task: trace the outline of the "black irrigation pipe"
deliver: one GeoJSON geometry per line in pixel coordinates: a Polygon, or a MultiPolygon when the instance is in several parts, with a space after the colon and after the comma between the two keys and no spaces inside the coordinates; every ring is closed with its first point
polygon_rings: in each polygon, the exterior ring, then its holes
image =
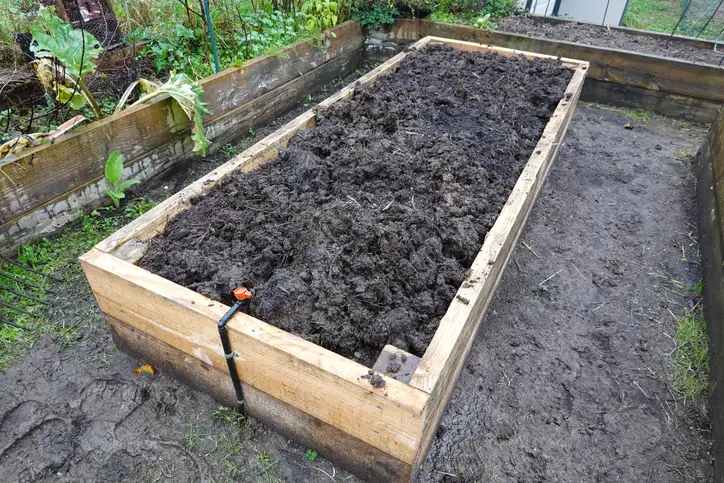
{"type": "Polygon", "coordinates": [[[8,287],[0,285],[0,292],[2,291],[6,291],[15,295],[21,297],[28,299],[40,304],[47,305],[51,305],[49,302],[38,299],[22,293],[16,291],[8,287]]]}
{"type": "Polygon", "coordinates": [[[26,327],[10,321],[0,318],[0,325],[6,324],[7,325],[21,329],[26,330],[28,330],[28,328],[26,327]]]}
{"type": "Polygon", "coordinates": [[[1,255],[0,254],[0,259],[15,266],[30,272],[46,277],[59,282],[65,282],[62,279],[53,275],[44,273],[36,270],[28,266],[21,264],[1,255]]]}
{"type": "Polygon", "coordinates": [[[4,302],[0,301],[0,307],[4,307],[18,312],[29,316],[35,316],[35,315],[29,312],[19,308],[13,306],[4,302]]]}
{"type": "Polygon", "coordinates": [[[8,279],[36,289],[41,290],[54,295],[59,295],[59,293],[55,291],[42,287],[14,277],[4,272],[0,272],[0,276],[8,279]]]}

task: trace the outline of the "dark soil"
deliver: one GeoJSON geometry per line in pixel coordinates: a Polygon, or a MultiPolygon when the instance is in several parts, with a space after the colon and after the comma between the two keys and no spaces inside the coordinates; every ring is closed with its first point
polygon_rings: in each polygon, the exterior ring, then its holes
{"type": "Polygon", "coordinates": [[[497,21],[497,28],[503,31],[522,34],[533,37],[562,40],[587,45],[592,45],[620,49],[714,65],[720,65],[724,58],[724,54],[719,54],[710,49],[701,49],[686,43],[675,40],[668,41],[645,35],[636,35],[600,26],[576,22],[552,23],[525,16],[515,16],[501,19],[497,21]]]}
{"type": "Polygon", "coordinates": [[[523,168],[573,73],[555,61],[530,61],[491,54],[460,52],[445,46],[432,46],[408,56],[395,75],[385,76],[374,85],[361,87],[351,101],[341,102],[322,113],[317,129],[297,135],[277,160],[250,174],[239,174],[198,202],[193,208],[169,223],[165,235],[155,238],[141,266],[220,302],[231,303],[231,290],[244,284],[257,287],[250,314],[371,367],[385,344],[422,355],[523,168]]]}
{"type": "Polygon", "coordinates": [[[713,482],[708,400],[687,401],[670,387],[676,322],[698,299],[691,287],[700,280],[699,251],[696,239],[693,156],[704,133],[657,117],[646,124],[634,123],[634,130],[623,129],[632,120],[607,110],[587,108],[579,105],[564,143],[525,229],[520,243],[505,273],[447,409],[421,475],[419,482],[701,482],[713,482]],[[543,291],[538,283],[549,278],[543,291]]]}

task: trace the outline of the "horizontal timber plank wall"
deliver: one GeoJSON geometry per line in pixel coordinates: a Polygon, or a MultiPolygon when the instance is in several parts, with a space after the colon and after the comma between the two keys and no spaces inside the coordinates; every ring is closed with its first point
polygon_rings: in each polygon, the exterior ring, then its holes
{"type": "Polygon", "coordinates": [[[552,25],[569,24],[578,24],[596,28],[617,31],[634,36],[652,37],[664,41],[671,41],[675,43],[683,44],[706,50],[714,50],[715,42],[704,39],[687,36],[679,35],[672,36],[664,33],[621,26],[608,25],[604,25],[559,17],[555,17],[532,14],[526,14],[524,15],[538,21],[548,23],[552,25]]]}
{"type": "MultiPolygon", "coordinates": [[[[96,208],[107,203],[103,170],[109,153],[117,149],[124,155],[126,166],[125,177],[144,181],[167,172],[179,164],[194,158],[188,120],[170,98],[166,97],[93,123],[59,138],[54,144],[30,150],[17,160],[0,160],[0,254],[11,255],[22,245],[47,235],[74,219],[76,211],[96,208]]],[[[244,135],[250,127],[258,127],[291,108],[309,92],[338,76],[347,74],[356,68],[361,58],[363,35],[359,22],[348,21],[333,29],[335,35],[325,37],[324,45],[317,47],[304,40],[282,51],[280,55],[260,57],[245,63],[242,67],[229,69],[201,81],[211,115],[204,119],[207,135],[213,142],[211,152],[244,135]]]]}
{"type": "Polygon", "coordinates": [[[724,481],[724,110],[719,116],[710,131],[709,136],[697,156],[698,168],[697,187],[699,246],[701,250],[703,271],[705,316],[710,343],[710,358],[711,380],[714,384],[714,389],[710,398],[711,406],[710,414],[714,441],[714,451],[716,477],[714,481],[724,481]]]}
{"type": "Polygon", "coordinates": [[[583,101],[604,103],[651,110],[662,115],[698,122],[713,122],[724,103],[724,68],[664,57],[602,47],[583,45],[565,41],[533,38],[518,34],[496,31],[487,31],[473,27],[414,19],[397,19],[393,24],[367,34],[376,39],[405,43],[430,35],[494,45],[525,51],[589,61],[591,65],[581,97],[583,101]]]}

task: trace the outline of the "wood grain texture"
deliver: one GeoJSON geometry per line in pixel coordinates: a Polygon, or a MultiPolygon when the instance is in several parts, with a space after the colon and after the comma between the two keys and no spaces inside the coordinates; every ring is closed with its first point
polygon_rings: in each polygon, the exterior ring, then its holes
{"type": "MultiPolygon", "coordinates": [[[[108,155],[114,150],[120,150],[129,166],[149,156],[158,149],[178,141],[184,155],[190,155],[190,143],[182,141],[188,137],[189,125],[188,120],[177,105],[168,97],[162,97],[149,103],[132,108],[74,131],[58,139],[53,145],[43,146],[30,150],[17,160],[2,160],[0,166],[6,176],[0,176],[0,224],[9,222],[64,194],[86,185],[89,181],[101,178],[108,155]]],[[[361,29],[358,22],[345,22],[333,30],[338,36],[326,38],[320,49],[302,41],[282,51],[279,56],[267,56],[254,59],[240,68],[230,69],[205,79],[201,83],[205,90],[204,98],[208,103],[212,113],[207,122],[211,125],[214,120],[264,94],[338,57],[360,51],[363,41],[361,29]]],[[[212,128],[209,139],[215,140],[212,128]]]]}
{"type": "Polygon", "coordinates": [[[667,93],[649,89],[603,81],[587,77],[582,91],[580,100],[586,102],[592,102],[634,109],[644,109],[665,116],[697,123],[711,123],[716,119],[724,104],[720,102],[667,93]]]}
{"type": "Polygon", "coordinates": [[[518,240],[537,195],[543,184],[567,130],[583,85],[588,65],[584,63],[576,69],[563,98],[548,123],[538,143],[494,225],[486,236],[484,244],[471,267],[470,272],[442,320],[429,346],[418,365],[410,382],[412,386],[431,393],[430,402],[425,408],[424,421],[416,460],[413,466],[414,471],[418,470],[423,461],[461,370],[470,351],[478,329],[491,302],[500,279],[518,240]]]}
{"type": "Polygon", "coordinates": [[[701,259],[704,287],[704,313],[709,341],[709,349],[711,371],[710,378],[714,388],[709,398],[711,406],[711,422],[713,437],[713,454],[715,461],[715,481],[724,481],[724,402],[724,223],[724,200],[721,196],[722,190],[717,191],[717,185],[724,186],[724,113],[721,113],[711,129],[709,135],[696,157],[697,169],[696,191],[697,206],[698,243],[701,250],[701,259]]]}
{"type": "MultiPolygon", "coordinates": [[[[304,448],[314,448],[324,458],[370,482],[410,482],[411,466],[300,410],[246,384],[242,384],[245,397],[247,414],[259,420],[283,436],[293,439],[304,448]]],[[[160,372],[180,380],[191,387],[209,394],[221,403],[231,407],[235,404],[235,393],[229,376],[209,365],[104,313],[110,330],[117,345],[143,363],[150,363],[160,372]]]]}
{"type": "MultiPolygon", "coordinates": [[[[714,50],[715,42],[710,41],[703,39],[680,35],[671,36],[670,34],[621,26],[605,25],[605,29],[624,33],[628,35],[650,37],[658,39],[662,41],[672,41],[678,44],[684,44],[704,50],[714,50]]],[[[596,28],[602,28],[601,24],[597,24],[593,23],[559,17],[545,16],[538,14],[527,14],[529,17],[541,22],[552,24],[579,24],[589,26],[596,28]]]]}
{"type": "MultiPolygon", "coordinates": [[[[421,415],[429,394],[392,379],[385,378],[386,385],[382,388],[373,387],[363,376],[367,375],[368,368],[275,327],[244,314],[236,314],[227,326],[232,348],[238,354],[234,359],[241,378],[245,383],[310,415],[408,464],[412,463],[415,453],[421,415]]],[[[228,370],[217,328],[217,321],[228,311],[228,307],[112,256],[94,249],[81,258],[84,271],[103,312],[159,340],[228,374],[228,370]]]]}

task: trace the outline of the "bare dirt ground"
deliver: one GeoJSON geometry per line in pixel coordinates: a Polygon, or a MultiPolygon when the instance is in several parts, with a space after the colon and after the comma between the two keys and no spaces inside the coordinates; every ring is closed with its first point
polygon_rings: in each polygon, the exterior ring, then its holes
{"type": "Polygon", "coordinates": [[[612,112],[579,105],[562,149],[537,202],[512,261],[505,274],[441,425],[419,481],[696,482],[713,481],[707,403],[684,402],[668,388],[675,321],[690,305],[686,288],[700,280],[694,210],[694,181],[690,157],[702,141],[702,132],[682,129],[670,120],[655,119],[630,131],[622,128],[629,120],[612,112]]]}
{"type": "MultiPolygon", "coordinates": [[[[689,159],[703,141],[703,129],[657,118],[624,130],[629,119],[609,110],[579,105],[564,145],[529,220],[521,243],[515,252],[444,417],[418,481],[561,481],[704,482],[712,480],[707,403],[682,402],[669,388],[674,316],[688,308],[687,286],[700,280],[694,220],[694,179],[689,159]]],[[[224,420],[213,400],[160,374],[135,376],[135,368],[141,363],[116,350],[86,285],[70,288],[64,322],[89,324],[79,339],[67,347],[49,335],[0,375],[0,481],[271,481],[302,482],[359,481],[321,458],[310,464],[303,449],[253,421],[248,427],[224,420]]],[[[206,160],[147,190],[156,195],[178,189],[214,166],[206,160]]]]}

